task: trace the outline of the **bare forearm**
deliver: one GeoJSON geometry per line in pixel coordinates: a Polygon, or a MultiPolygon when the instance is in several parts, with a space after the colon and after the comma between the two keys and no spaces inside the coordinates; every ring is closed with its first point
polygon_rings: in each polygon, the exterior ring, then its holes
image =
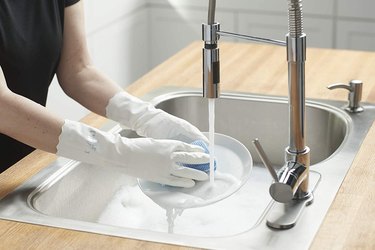
{"type": "Polygon", "coordinates": [[[86,66],[81,68],[81,70],[75,74],[73,74],[68,77],[60,77],[59,80],[62,87],[65,93],[85,107],[94,112],[100,115],[105,116],[105,109],[108,103],[109,99],[122,90],[119,86],[100,72],[93,66],[86,66]]]}
{"type": "Polygon", "coordinates": [[[66,9],[65,10],[63,46],[61,56],[57,72],[59,82],[65,93],[90,110],[96,113],[104,116],[106,107],[110,98],[114,96],[117,92],[122,91],[122,89],[101,73],[93,66],[88,50],[85,35],[83,2],[81,1],[66,9]]]}
{"type": "Polygon", "coordinates": [[[0,102],[1,106],[0,113],[2,120],[0,124],[0,132],[35,148],[41,149],[52,153],[56,153],[56,147],[61,130],[64,121],[50,113],[46,108],[28,99],[8,91],[1,91],[0,102]]]}

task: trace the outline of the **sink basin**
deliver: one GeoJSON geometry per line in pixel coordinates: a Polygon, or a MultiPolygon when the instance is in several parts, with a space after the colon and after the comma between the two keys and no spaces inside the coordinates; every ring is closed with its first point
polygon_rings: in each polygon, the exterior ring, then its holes
{"type": "MultiPolygon", "coordinates": [[[[259,98],[245,96],[237,94],[223,94],[220,98],[215,101],[216,116],[215,123],[215,132],[222,133],[228,135],[242,142],[250,151],[256,162],[260,162],[255,150],[251,142],[255,138],[259,138],[268,154],[271,162],[275,165],[281,166],[284,162],[285,155],[283,150],[288,144],[288,107],[284,98],[267,98],[263,97],[259,98]]],[[[315,164],[325,160],[335,152],[343,142],[349,130],[348,118],[345,114],[330,107],[321,104],[310,102],[307,106],[306,114],[307,134],[307,144],[311,150],[311,164],[315,164]],[[321,128],[325,128],[323,132],[321,128]]],[[[190,94],[185,94],[171,99],[164,97],[166,100],[161,102],[156,106],[172,114],[189,121],[196,126],[202,131],[208,131],[208,101],[198,95],[190,94]]]]}
{"type": "MultiPolygon", "coordinates": [[[[107,166],[95,166],[60,158],[54,163],[41,171],[0,201],[0,218],[38,224],[130,238],[204,248],[223,249],[244,249],[259,248],[300,249],[309,246],[338,190],[365,136],[375,117],[375,106],[366,104],[363,114],[349,114],[342,110],[343,102],[308,100],[306,109],[307,129],[307,144],[311,150],[311,181],[315,199],[313,204],[307,207],[295,226],[289,230],[275,231],[268,228],[265,222],[268,213],[274,204],[267,191],[272,179],[260,161],[250,141],[258,137],[274,166],[281,166],[284,162],[284,150],[288,143],[288,107],[286,98],[253,95],[240,93],[224,93],[216,102],[216,132],[228,135],[242,142],[252,154],[254,163],[250,178],[240,190],[226,199],[204,207],[181,210],[175,209],[166,211],[141,192],[135,178],[128,176],[119,169],[113,169],[107,166]]],[[[208,131],[207,102],[197,90],[164,88],[144,97],[159,108],[189,121],[203,131],[208,131]]],[[[109,122],[101,129],[131,137],[137,137],[134,132],[122,129],[115,123],[109,122]]]]}

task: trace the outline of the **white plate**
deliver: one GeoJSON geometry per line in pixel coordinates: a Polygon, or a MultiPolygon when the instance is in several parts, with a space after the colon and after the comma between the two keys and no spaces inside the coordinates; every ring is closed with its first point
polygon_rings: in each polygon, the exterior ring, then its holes
{"type": "Polygon", "coordinates": [[[236,192],[249,178],[253,163],[251,155],[245,146],[237,140],[231,137],[221,134],[215,133],[215,157],[217,165],[213,186],[210,181],[196,182],[195,186],[191,188],[182,188],[169,186],[139,179],[138,182],[142,192],[163,208],[177,208],[181,209],[205,206],[221,200],[236,192]]]}

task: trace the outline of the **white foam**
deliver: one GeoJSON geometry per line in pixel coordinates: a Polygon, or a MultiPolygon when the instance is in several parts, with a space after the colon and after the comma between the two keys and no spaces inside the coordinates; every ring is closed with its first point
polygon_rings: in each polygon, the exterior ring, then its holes
{"type": "Polygon", "coordinates": [[[201,236],[223,236],[240,233],[248,229],[250,219],[253,215],[248,213],[248,209],[238,209],[249,205],[249,190],[242,189],[234,195],[226,199],[208,206],[188,209],[165,209],[159,206],[148,197],[142,193],[138,186],[123,186],[116,194],[102,213],[97,221],[100,223],[123,227],[188,235],[201,236]]]}
{"type": "Polygon", "coordinates": [[[203,182],[197,182],[193,188],[181,188],[166,186],[151,182],[139,181],[141,188],[136,185],[123,186],[115,195],[101,215],[97,222],[131,228],[190,235],[216,236],[240,233],[248,228],[249,224],[247,219],[253,216],[245,209],[237,209],[241,206],[249,204],[249,190],[243,189],[236,192],[248,179],[252,165],[251,156],[245,147],[240,143],[232,138],[215,134],[217,144],[215,145],[217,164],[217,170],[215,174],[215,182],[211,185],[209,181],[203,182]]]}
{"type": "Polygon", "coordinates": [[[164,186],[159,184],[145,181],[140,181],[140,184],[144,193],[160,206],[167,209],[170,208],[177,208],[182,209],[205,206],[218,201],[232,194],[240,185],[240,180],[229,174],[224,174],[217,171],[215,174],[215,181],[213,184],[209,181],[199,182],[192,188],[188,189],[168,186],[164,186]]]}

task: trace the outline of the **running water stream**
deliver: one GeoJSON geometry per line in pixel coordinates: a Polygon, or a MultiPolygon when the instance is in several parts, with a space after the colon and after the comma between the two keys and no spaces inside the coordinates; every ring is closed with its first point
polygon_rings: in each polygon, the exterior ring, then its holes
{"type": "MultiPolygon", "coordinates": [[[[214,184],[214,175],[215,171],[214,167],[215,155],[215,139],[214,141],[215,133],[215,99],[213,98],[209,98],[208,101],[209,124],[209,142],[210,164],[210,168],[209,175],[210,183],[210,187],[213,188],[214,184]]],[[[166,207],[166,213],[168,224],[168,231],[169,233],[173,233],[174,226],[174,222],[177,216],[180,216],[184,210],[185,209],[177,209],[169,207],[166,207]]]]}
{"type": "MultiPolygon", "coordinates": [[[[183,212],[187,209],[197,207],[206,206],[219,200],[231,188],[238,184],[239,180],[230,174],[217,172],[215,181],[215,109],[215,98],[209,98],[208,101],[209,143],[210,164],[209,169],[209,176],[210,182],[199,183],[193,188],[186,190],[181,190],[170,187],[162,187],[163,192],[159,193],[158,191],[159,185],[147,192],[147,186],[146,189],[146,195],[162,208],[164,209],[167,220],[168,228],[168,233],[174,233],[175,223],[176,218],[182,215],[183,212]]],[[[217,150],[219,154],[223,152],[228,155],[231,155],[229,151],[221,145],[217,145],[217,150]]],[[[126,210],[128,206],[127,203],[133,203],[127,200],[127,202],[121,202],[126,210]]],[[[234,154],[231,161],[237,159],[234,154]]],[[[124,196],[129,198],[129,194],[124,194],[124,196]]],[[[201,217],[197,216],[199,222],[201,217]]],[[[130,191],[127,188],[126,191],[130,191]]]]}
{"type": "Polygon", "coordinates": [[[215,98],[209,98],[208,101],[209,121],[209,143],[210,163],[210,176],[209,174],[210,180],[210,184],[213,185],[214,183],[214,162],[215,152],[214,148],[215,142],[214,138],[215,132],[215,98]]]}
{"type": "Polygon", "coordinates": [[[235,226],[247,214],[246,210],[234,211],[247,200],[249,189],[232,197],[246,181],[251,168],[248,150],[234,138],[220,134],[215,134],[215,99],[211,97],[208,101],[208,118],[209,132],[204,134],[209,140],[210,163],[209,170],[210,181],[197,182],[193,188],[181,188],[165,185],[161,185],[157,183],[140,179],[133,183],[123,185],[99,217],[100,223],[132,228],[162,232],[172,234],[201,235],[228,235],[227,222],[223,222],[223,214],[235,224],[229,224],[234,233],[241,232],[249,226],[245,223],[239,227],[235,226]],[[215,154],[219,163],[215,172],[215,154]],[[220,231],[218,224],[224,230],[220,231]]]}

